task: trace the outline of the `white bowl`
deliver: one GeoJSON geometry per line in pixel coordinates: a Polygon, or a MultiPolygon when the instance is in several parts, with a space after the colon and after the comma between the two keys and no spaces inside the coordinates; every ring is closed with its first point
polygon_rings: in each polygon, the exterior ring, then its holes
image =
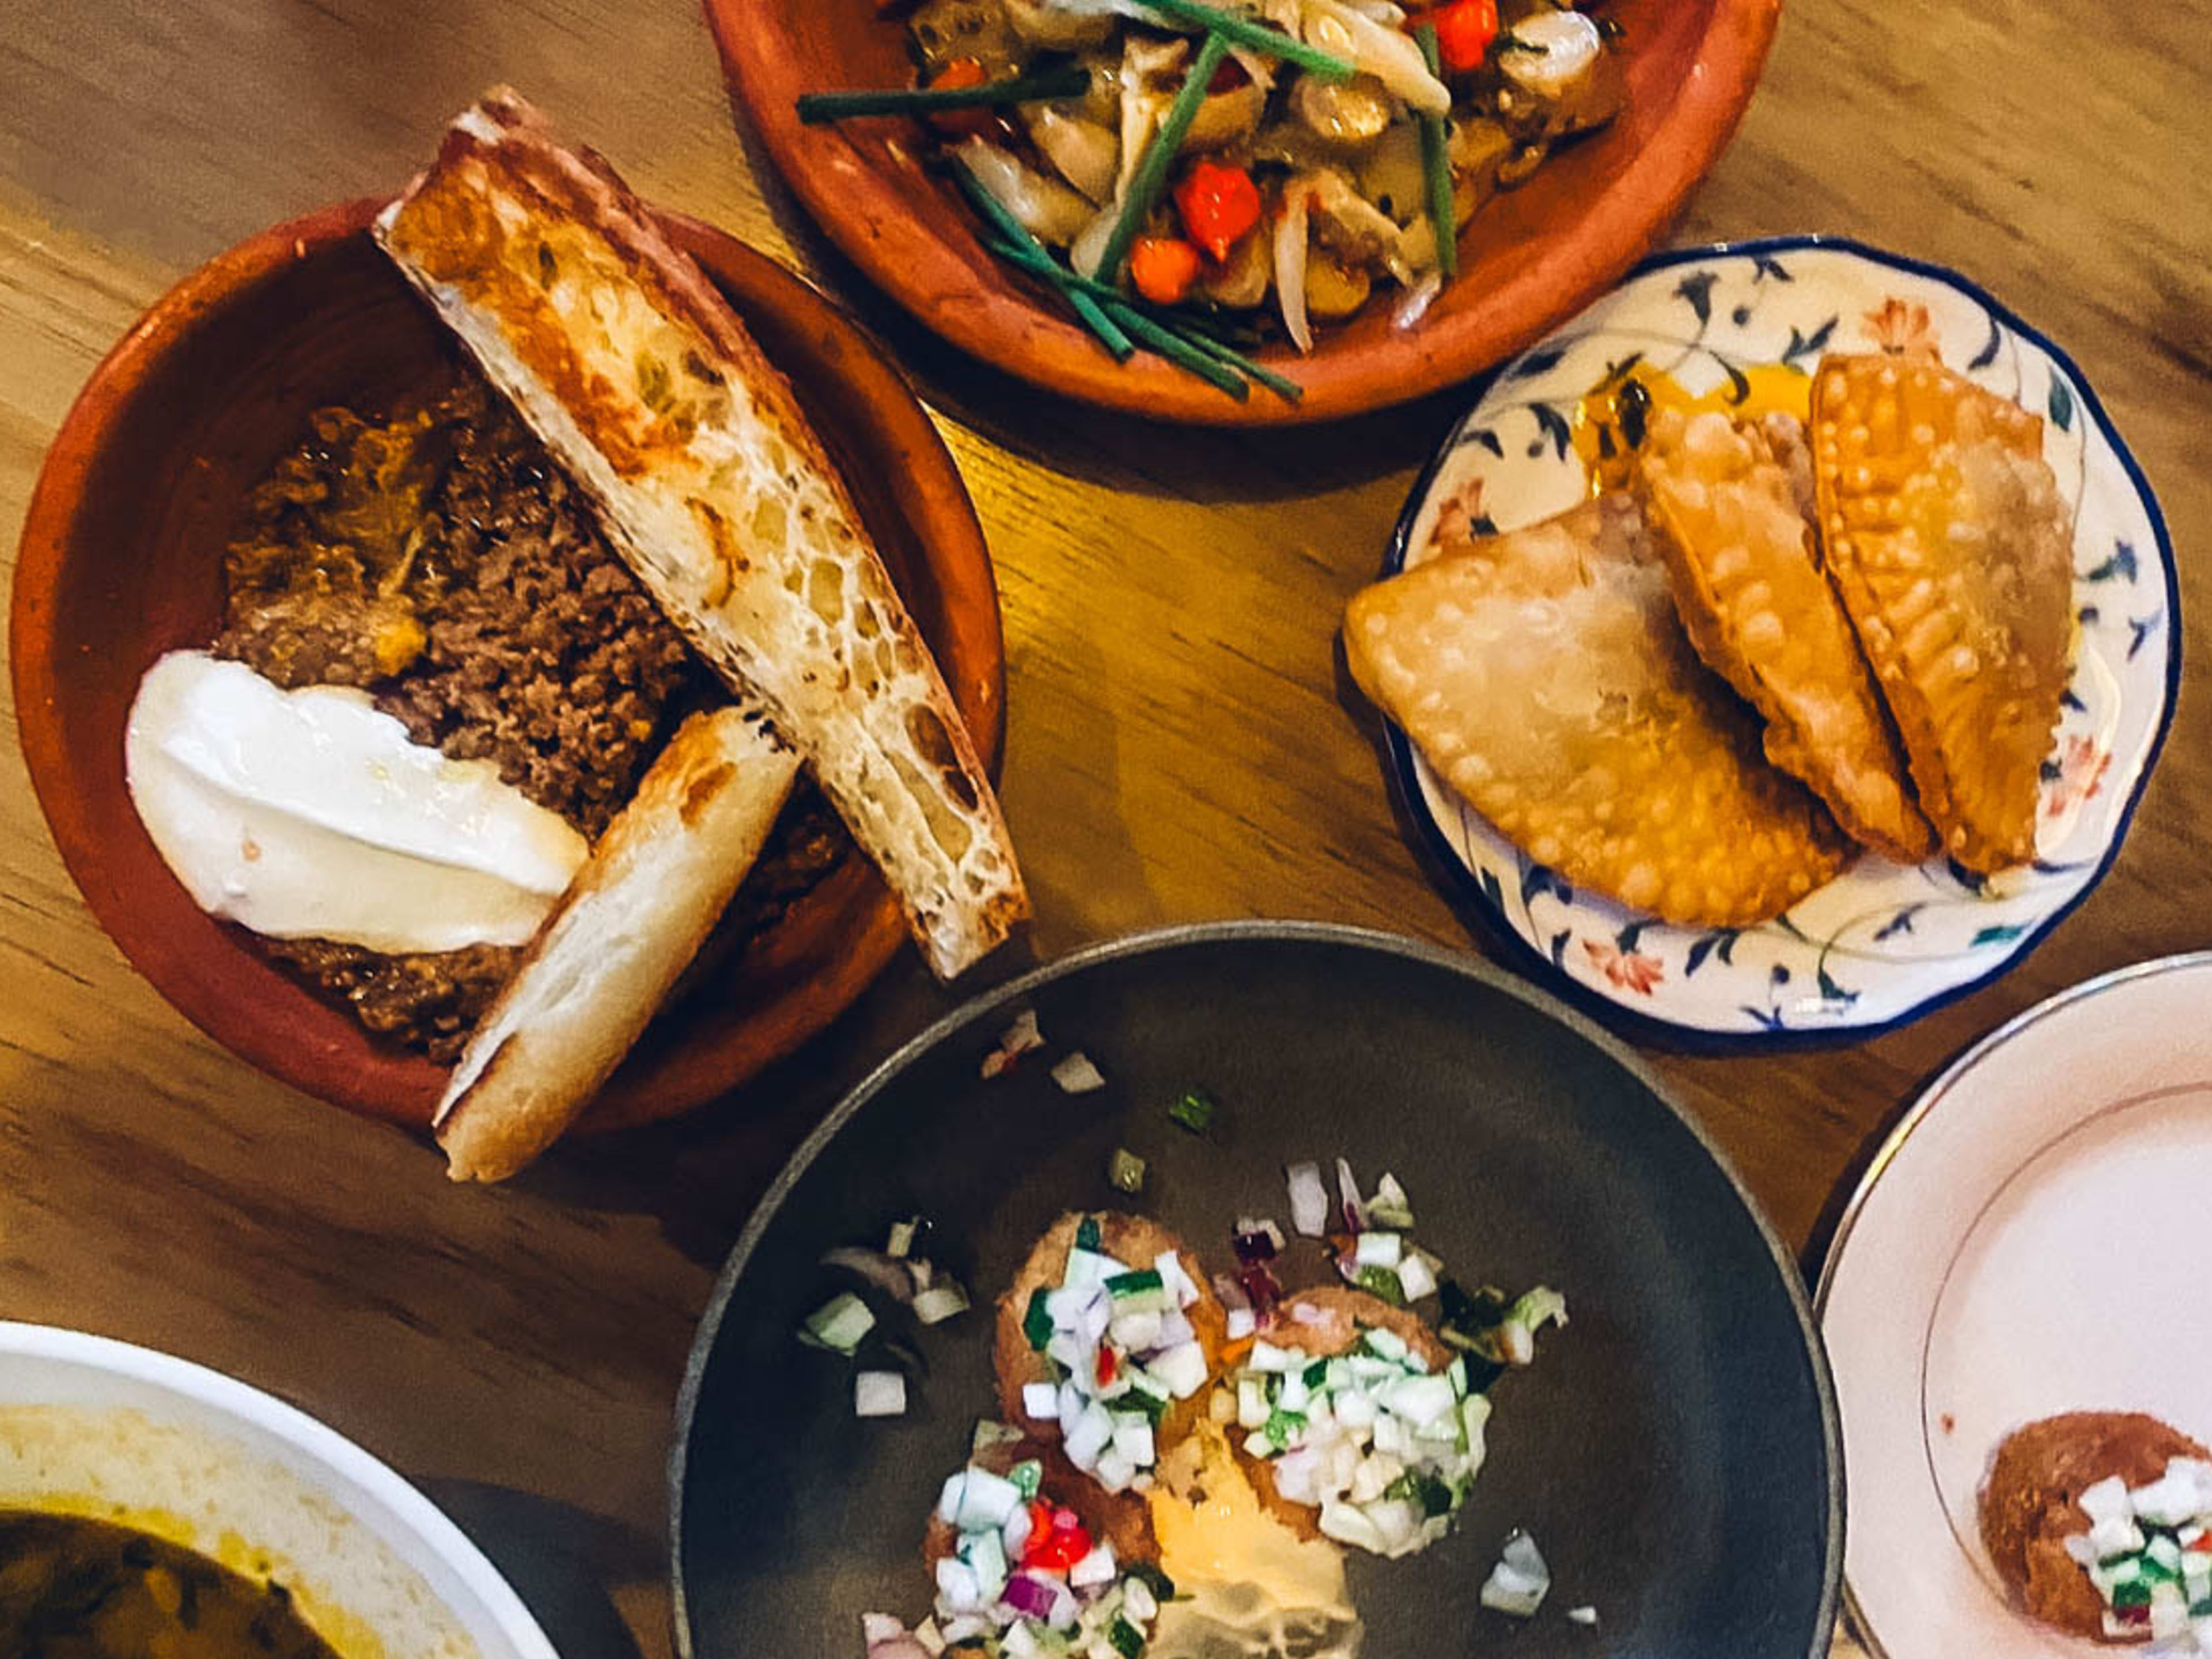
{"type": "Polygon", "coordinates": [[[0,1508],[36,1508],[117,1520],[198,1551],[232,1569],[280,1579],[317,1632],[346,1659],[556,1659],[556,1652],[523,1603],[481,1553],[430,1502],[391,1469],[331,1430],[265,1394],[209,1370],[148,1349],[57,1328],[0,1322],[0,1508]]]}

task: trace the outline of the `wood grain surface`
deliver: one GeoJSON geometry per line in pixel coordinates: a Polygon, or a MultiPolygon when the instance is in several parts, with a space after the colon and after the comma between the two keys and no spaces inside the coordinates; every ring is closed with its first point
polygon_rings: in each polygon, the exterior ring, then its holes
{"type": "MultiPolygon", "coordinates": [[[[750,163],[700,15],[688,0],[86,0],[0,5],[0,521],[17,525],[46,441],[94,362],[169,281],[246,234],[322,203],[401,184],[447,117],[492,80],[509,80],[617,161],[647,196],[717,222],[809,273],[892,345],[934,409],[970,483],[997,559],[1008,635],[1011,721],[1004,795],[1039,905],[1031,936],[991,971],[1146,924],[1232,916],[1317,915],[1480,946],[1401,842],[1381,781],[1370,724],[1340,676],[1332,636],[1343,599],[1371,573],[1414,469],[1456,410],[1451,396],[1332,430],[1250,438],[1152,428],[1034,395],[942,348],[858,282],[750,163]]],[[[757,1085],[688,1121],[555,1159],[511,1191],[454,1189],[423,1146],[289,1092],[214,1049],[137,980],[91,921],[56,858],[11,744],[0,751],[0,1316],[73,1324],[184,1353],[299,1401],[419,1480],[504,1564],[571,1658],[667,1651],[663,1460],[684,1353],[718,1262],[774,1166],[843,1086],[948,1002],[909,954],[823,1042],[757,1085]]],[[[1735,146],[1693,203],[1682,240],[1815,229],[1857,236],[1960,268],[2047,330],[2081,362],[2160,492],[2180,556],[2191,669],[2212,645],[2212,316],[2202,261],[2212,246],[2212,11],[2200,0],[2122,14],[2020,0],[1790,0],[1764,87],[1735,146]]],[[[1770,1058],[1653,1054],[1796,1243],[1815,1253],[1842,1193],[1917,1085],[1969,1041],[2053,990],[2118,965],[2212,942],[2212,708],[2189,694],[2121,862],[2089,902],[2004,981],[1903,1030],[1861,1045],[1770,1058]]]]}

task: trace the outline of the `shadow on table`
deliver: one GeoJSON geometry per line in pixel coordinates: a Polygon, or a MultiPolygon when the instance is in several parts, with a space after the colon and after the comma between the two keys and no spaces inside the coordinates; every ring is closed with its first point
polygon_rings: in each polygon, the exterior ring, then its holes
{"type": "Polygon", "coordinates": [[[927,404],[1005,449],[1060,472],[1126,492],[1220,503],[1278,501],[1286,493],[1315,494],[1352,487],[1425,462],[1468,402],[1466,391],[1455,387],[1377,414],[1311,426],[1266,429],[1208,428],[1154,422],[1090,406],[1031,386],[944,342],[874,286],[825,234],[787,187],[732,92],[729,99],[732,128],[769,210],[803,263],[804,273],[878,341],[927,404]]]}
{"type": "Polygon", "coordinates": [[[666,1643],[641,1644],[610,1594],[611,1585],[662,1582],[667,1574],[667,1555],[662,1541],[605,1517],[542,1497],[471,1480],[431,1479],[417,1482],[434,1502],[470,1536],[520,1595],[562,1659],[647,1659],[648,1652],[665,1651],[666,1643]]]}

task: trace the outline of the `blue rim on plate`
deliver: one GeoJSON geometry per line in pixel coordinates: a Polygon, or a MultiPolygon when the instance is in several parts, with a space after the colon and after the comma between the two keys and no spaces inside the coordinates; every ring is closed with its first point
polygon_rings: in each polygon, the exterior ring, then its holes
{"type": "MultiPolygon", "coordinates": [[[[2050,413],[2063,433],[2075,410],[2082,410],[2082,490],[2089,483],[2087,434],[2094,430],[2124,477],[2154,545],[2164,590],[2164,610],[2135,628],[2132,646],[2141,646],[2146,629],[2164,628],[2166,649],[2160,708],[2138,750],[2139,763],[2094,856],[2047,872],[2065,875],[2093,865],[2078,886],[2033,920],[1978,929],[1971,942],[1984,961],[1881,1016],[1850,1017],[1854,995],[1843,992],[1838,1016],[1809,1026],[1784,1024],[1779,1000],[1740,1011],[1757,1024],[1747,1029],[1685,1020],[1629,999],[1649,999],[1631,980],[1608,988],[1579,980],[1558,957],[1568,933],[1555,934],[1550,952],[1512,920],[1498,874],[1473,868],[1438,819],[1422,781],[1425,769],[1402,729],[1385,723],[1386,773],[1398,806],[1417,828],[1421,848],[1443,868],[1451,895],[1504,941],[1511,961],[1581,1008],[1636,1031],[1710,1048],[1816,1047],[1888,1032],[1983,988],[2024,958],[2097,887],[2118,855],[2172,723],[2182,671],[2179,595],[2171,538],[2153,491],[2089,384],[2067,353],[1975,283],[1949,269],[1836,236],[1788,235],[1670,250],[1648,258],[1610,295],[1522,353],[1470,383],[1468,408],[1420,472],[1394,530],[1380,573],[1386,578],[1404,568],[1444,471],[1469,437],[1503,459],[1504,449],[1489,429],[1468,434],[1474,416],[1499,382],[1549,372],[1576,343],[1597,337],[1602,330],[1583,331],[1585,319],[1650,274],[1694,263],[1750,260],[1754,281],[1794,281],[1779,258],[1796,252],[1839,254],[1942,287],[1986,313],[1990,334],[1969,369],[1990,366],[2003,332],[2020,343],[2048,360],[2050,413]]],[[[1683,979],[1709,962],[1729,963],[1738,930],[1711,930],[1687,945],[1683,979]]],[[[1522,857],[1522,909],[1549,890],[1571,906],[1576,896],[1563,881],[1522,857]]],[[[1687,280],[1674,294],[1690,300],[1700,319],[1698,337],[1686,344],[1721,363],[1726,355],[1702,345],[1712,283],[1692,298],[1687,280]]],[[[1836,319],[1807,337],[1792,326],[1790,362],[1816,358],[1836,319]]],[[[1567,428],[1538,416],[1538,434],[1566,461],[1567,428]]],[[[1632,961],[1644,924],[1626,912],[1618,949],[1632,961]]],[[[1826,949],[1818,957],[1820,991],[1831,993],[1826,949]]],[[[1915,905],[1896,914],[1894,925],[1910,931],[1915,905]]],[[[1779,959],[1771,969],[1777,987],[1791,978],[1779,959]]],[[[2130,581],[2136,574],[2131,549],[2123,548],[2130,581]]],[[[1954,869],[1951,876],[1972,889],[1972,878],[1954,869]]],[[[1747,323],[1748,310],[1738,308],[1734,322],[1747,323]]]]}

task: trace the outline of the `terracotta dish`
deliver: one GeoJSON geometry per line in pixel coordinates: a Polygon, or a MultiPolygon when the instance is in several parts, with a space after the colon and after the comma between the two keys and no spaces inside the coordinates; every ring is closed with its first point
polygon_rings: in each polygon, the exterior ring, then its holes
{"type": "Polygon", "coordinates": [[[1749,101],[1779,14],[1779,0],[1621,0],[1606,9],[1624,26],[1626,104],[1612,126],[1556,154],[1523,188],[1498,195],[1473,218],[1461,237],[1460,272],[1415,330],[1395,329],[1388,295],[1322,335],[1310,357],[1279,345],[1259,355],[1307,387],[1297,404],[1258,390],[1242,404],[1148,353],[1117,365],[1056,301],[1018,278],[981,246],[968,207],[923,165],[930,141],[911,119],[878,118],[803,127],[794,101],[805,91],[911,85],[902,28],[860,0],[704,0],[732,91],[776,167],[832,240],[870,278],[944,337],[995,366],[1054,392],[1154,418],[1225,425],[1283,424],[1336,418],[1382,408],[1459,382],[1532,341],[1616,281],[1659,240],[1725,145],[1749,101]]]}
{"type": "MultiPolygon", "coordinates": [[[[104,928],[162,994],[207,1033],[262,1070],[325,1100],[400,1123],[427,1127],[445,1068],[371,1037],[264,959],[242,933],[204,914],[170,874],[140,823],[125,787],[123,727],[140,676],[162,652],[211,639],[222,609],[222,556],[247,490],[299,437],[309,411],[331,402],[373,407],[418,382],[453,353],[441,328],[365,234],[379,201],[343,204],[269,230],[211,261],[161,300],[97,369],[63,425],[41,472],[21,540],[11,611],[14,686],[28,770],[64,859],[104,928]]],[[[982,535],[955,467],[928,419],[880,351],[821,297],[771,262],[696,221],[662,215],[668,233],[713,278],[794,387],[842,469],[866,523],[941,666],[980,750],[994,757],[1003,730],[1003,653],[996,592],[982,535]]],[[[605,1129],[671,1116],[731,1089],[823,1028],[883,969],[907,938],[896,903],[864,859],[853,853],[750,951],[669,1006],[579,1126],[605,1129]]]]}

